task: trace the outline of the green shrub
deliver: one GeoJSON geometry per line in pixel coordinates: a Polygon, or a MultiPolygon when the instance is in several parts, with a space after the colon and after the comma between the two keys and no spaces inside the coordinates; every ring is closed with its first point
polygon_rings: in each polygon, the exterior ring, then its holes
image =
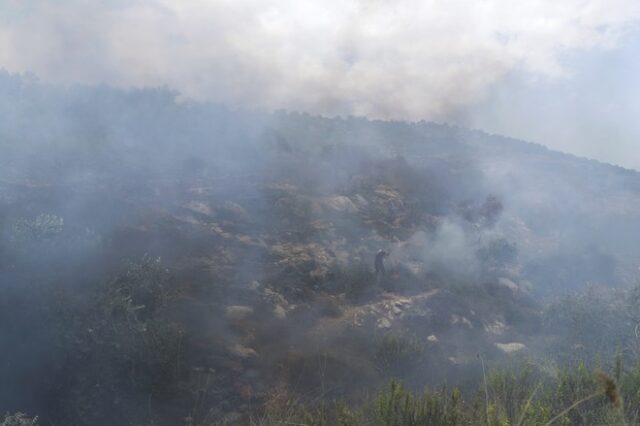
{"type": "Polygon", "coordinates": [[[543,397],[542,389],[546,378],[541,375],[530,365],[526,365],[515,371],[501,370],[494,370],[487,376],[487,390],[490,403],[488,409],[488,424],[500,424],[507,420],[509,424],[536,425],[543,424],[549,420],[549,410],[545,408],[546,401],[540,402],[543,397]]]}
{"type": "Polygon", "coordinates": [[[579,362],[593,363],[597,358],[601,358],[607,363],[612,362],[619,350],[623,350],[626,355],[638,356],[638,344],[634,328],[635,324],[632,319],[633,315],[637,315],[638,304],[631,304],[631,299],[626,291],[617,291],[607,288],[592,286],[583,291],[563,297],[548,306],[543,315],[543,324],[546,334],[552,337],[550,348],[556,351],[554,356],[563,364],[579,362]]]}
{"type": "Polygon", "coordinates": [[[23,413],[16,413],[12,415],[8,414],[5,415],[4,420],[0,424],[0,426],[36,426],[38,421],[38,417],[30,417],[23,413]]]}
{"type": "MultiPolygon", "coordinates": [[[[630,424],[640,424],[640,360],[630,371],[625,374],[621,374],[617,379],[619,383],[625,409],[625,416],[628,420],[630,424]]],[[[623,370],[621,366],[619,370],[623,370]]]]}
{"type": "Polygon", "coordinates": [[[418,393],[409,390],[397,381],[393,380],[374,397],[359,403],[318,403],[307,405],[287,394],[267,403],[267,412],[252,424],[259,425],[281,424],[330,425],[351,425],[405,426],[432,425],[436,426],[471,425],[503,426],[598,425],[638,424],[638,409],[637,399],[640,395],[640,366],[625,375],[619,365],[613,369],[620,372],[620,380],[582,365],[572,368],[565,368],[552,376],[527,364],[514,370],[494,370],[487,376],[486,387],[483,382],[476,392],[476,397],[466,402],[459,390],[447,391],[445,387],[438,391],[428,390],[418,393]]]}
{"type": "Polygon", "coordinates": [[[168,311],[172,300],[175,296],[169,271],[163,266],[159,258],[144,257],[138,262],[130,262],[125,272],[113,280],[107,285],[103,296],[108,330],[103,329],[104,335],[116,351],[114,355],[128,364],[132,371],[137,371],[138,378],[131,378],[138,381],[139,385],[153,389],[160,392],[171,386],[175,377],[182,336],[181,331],[172,321],[168,311]]]}
{"type": "Polygon", "coordinates": [[[417,395],[405,389],[400,383],[394,381],[378,395],[375,405],[375,424],[382,426],[413,426],[426,425],[441,426],[458,425],[462,418],[460,403],[461,398],[460,391],[454,390],[450,395],[444,389],[440,392],[425,391],[422,395],[417,395]]]}
{"type": "Polygon", "coordinates": [[[399,335],[389,333],[377,338],[374,359],[379,367],[387,374],[397,377],[403,377],[417,367],[425,352],[425,345],[418,338],[399,335]]]}
{"type": "Polygon", "coordinates": [[[64,219],[55,215],[49,214],[41,214],[32,220],[26,219],[18,219],[13,225],[11,234],[14,241],[38,241],[50,239],[55,237],[61,233],[64,227],[64,219]]]}
{"type": "Polygon", "coordinates": [[[140,404],[121,404],[122,399],[141,399],[153,404],[179,392],[180,380],[188,366],[180,362],[180,354],[184,352],[183,332],[171,315],[175,299],[174,282],[169,272],[158,259],[147,256],[136,262],[130,262],[124,271],[100,288],[84,295],[78,302],[75,310],[61,312],[56,326],[60,328],[60,348],[69,355],[66,367],[69,373],[67,379],[73,385],[59,410],[62,424],[81,417],[89,424],[97,423],[124,424],[124,421],[139,424],[149,424],[151,420],[148,408],[140,404]]]}

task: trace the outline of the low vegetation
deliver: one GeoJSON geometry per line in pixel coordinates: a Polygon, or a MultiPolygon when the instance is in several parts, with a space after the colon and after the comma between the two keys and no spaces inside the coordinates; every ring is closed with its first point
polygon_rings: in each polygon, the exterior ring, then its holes
{"type": "Polygon", "coordinates": [[[254,417],[250,423],[254,425],[293,424],[315,426],[331,425],[430,426],[482,425],[495,426],[517,425],[521,426],[556,425],[636,425],[639,419],[638,396],[640,392],[640,364],[629,370],[622,372],[620,363],[616,365],[609,374],[597,369],[588,369],[583,363],[573,367],[564,368],[551,375],[526,364],[515,370],[496,370],[490,373],[476,391],[441,388],[437,390],[411,391],[397,381],[392,381],[376,395],[363,401],[350,403],[338,402],[309,405],[289,399],[281,391],[273,396],[263,413],[254,417]]]}
{"type": "Polygon", "coordinates": [[[38,423],[38,417],[30,417],[23,413],[16,413],[11,415],[10,414],[6,414],[2,422],[0,422],[0,426],[36,426],[38,423]]]}

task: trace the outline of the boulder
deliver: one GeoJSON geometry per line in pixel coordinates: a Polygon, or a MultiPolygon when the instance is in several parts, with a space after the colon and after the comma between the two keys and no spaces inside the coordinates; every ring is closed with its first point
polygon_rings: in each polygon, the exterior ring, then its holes
{"type": "Polygon", "coordinates": [[[495,346],[503,352],[509,354],[518,352],[522,351],[526,349],[526,347],[524,344],[515,342],[510,342],[512,343],[495,343],[495,346]]]}
{"type": "Polygon", "coordinates": [[[226,307],[225,312],[225,317],[231,322],[241,322],[247,320],[254,312],[253,308],[246,306],[236,305],[226,307]]]}

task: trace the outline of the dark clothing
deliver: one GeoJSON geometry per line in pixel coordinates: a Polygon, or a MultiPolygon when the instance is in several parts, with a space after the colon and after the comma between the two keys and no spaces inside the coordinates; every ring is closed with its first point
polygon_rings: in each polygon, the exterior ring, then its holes
{"type": "Polygon", "coordinates": [[[381,251],[376,254],[374,265],[375,267],[375,271],[377,274],[380,273],[384,274],[385,273],[384,262],[383,264],[384,257],[388,254],[386,253],[387,252],[381,251]]]}

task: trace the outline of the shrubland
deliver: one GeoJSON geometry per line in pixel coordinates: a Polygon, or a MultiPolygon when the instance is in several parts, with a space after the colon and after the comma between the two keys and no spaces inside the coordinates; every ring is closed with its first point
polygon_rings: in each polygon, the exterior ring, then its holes
{"type": "Polygon", "coordinates": [[[634,236],[640,228],[640,176],[636,173],[555,153],[535,145],[435,123],[392,123],[351,117],[330,119],[301,114],[230,111],[219,106],[179,101],[176,94],[160,89],[123,91],[109,88],[58,88],[0,73],[0,109],[12,112],[13,120],[0,117],[0,411],[7,414],[2,425],[220,425],[423,425],[638,424],[640,291],[636,285],[638,248],[634,236]],[[389,252],[385,274],[374,272],[373,261],[379,249],[389,252]]]}

